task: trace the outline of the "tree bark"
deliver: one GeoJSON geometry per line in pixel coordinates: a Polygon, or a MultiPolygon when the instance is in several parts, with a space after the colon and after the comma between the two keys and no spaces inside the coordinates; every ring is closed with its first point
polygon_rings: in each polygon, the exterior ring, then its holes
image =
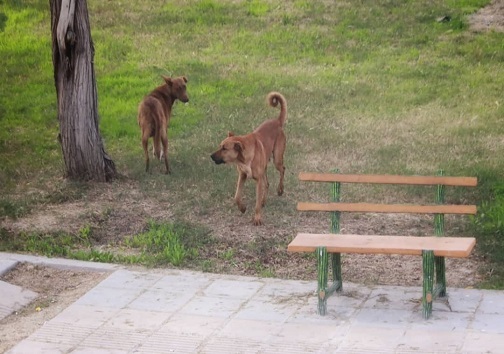
{"type": "Polygon", "coordinates": [[[59,137],[66,169],[67,179],[85,181],[91,180],[103,182],[112,180],[117,175],[114,163],[105,151],[102,139],[99,132],[99,122],[96,81],[93,62],[94,54],[94,48],[90,32],[90,26],[86,0],[49,0],[51,13],[52,55],[58,106],[58,116],[60,131],[59,137]]]}

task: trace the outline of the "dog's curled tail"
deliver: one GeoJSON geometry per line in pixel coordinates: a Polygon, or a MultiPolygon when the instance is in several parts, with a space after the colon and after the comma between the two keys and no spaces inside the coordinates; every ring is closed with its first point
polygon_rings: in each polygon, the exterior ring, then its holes
{"type": "Polygon", "coordinates": [[[282,126],[284,125],[287,118],[287,105],[286,100],[283,95],[278,92],[270,92],[267,97],[267,101],[271,107],[277,107],[279,103],[280,105],[280,113],[278,118],[280,122],[281,127],[282,126]]]}

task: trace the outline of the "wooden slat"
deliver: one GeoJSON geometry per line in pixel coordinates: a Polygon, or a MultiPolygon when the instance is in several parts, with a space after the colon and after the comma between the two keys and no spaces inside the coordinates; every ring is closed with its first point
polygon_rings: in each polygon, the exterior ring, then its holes
{"type": "Polygon", "coordinates": [[[370,175],[326,173],[313,173],[301,172],[299,175],[299,180],[303,181],[326,182],[359,183],[388,184],[424,185],[433,185],[462,186],[466,186],[468,187],[477,185],[477,177],[460,177],[438,176],[415,176],[393,175],[370,175]]]}
{"type": "Polygon", "coordinates": [[[425,237],[403,236],[356,235],[330,234],[317,234],[299,233],[295,238],[288,246],[288,251],[293,252],[310,252],[315,251],[317,247],[322,246],[326,247],[328,252],[335,253],[387,254],[421,255],[423,250],[433,250],[436,256],[453,257],[463,258],[469,256],[476,243],[475,238],[469,237],[441,237],[431,236],[425,237]]]}
{"type": "Polygon", "coordinates": [[[396,204],[383,204],[361,203],[324,203],[298,202],[297,206],[297,210],[302,211],[326,211],[355,212],[393,213],[407,213],[430,214],[476,214],[477,210],[476,205],[418,205],[396,204]]]}

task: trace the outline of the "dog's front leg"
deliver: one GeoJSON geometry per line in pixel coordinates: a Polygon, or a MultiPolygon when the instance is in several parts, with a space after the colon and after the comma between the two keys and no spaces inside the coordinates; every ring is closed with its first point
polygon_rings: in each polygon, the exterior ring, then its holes
{"type": "Polygon", "coordinates": [[[247,174],[243,172],[239,171],[238,172],[238,179],[236,191],[234,198],[234,200],[237,205],[239,210],[243,213],[246,211],[246,206],[242,203],[243,186],[247,178],[247,174]]]}
{"type": "Polygon", "coordinates": [[[264,185],[265,180],[263,176],[262,176],[256,180],[256,198],[255,213],[253,221],[253,224],[257,226],[262,225],[262,206],[264,195],[265,186],[264,185]]]}

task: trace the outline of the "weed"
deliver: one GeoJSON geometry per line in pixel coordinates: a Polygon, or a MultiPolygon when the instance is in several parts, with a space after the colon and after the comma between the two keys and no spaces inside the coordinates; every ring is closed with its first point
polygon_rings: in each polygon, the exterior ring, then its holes
{"type": "Polygon", "coordinates": [[[185,261],[189,259],[193,259],[198,256],[198,251],[197,246],[206,241],[203,236],[198,242],[194,231],[198,229],[194,227],[190,228],[185,225],[180,223],[176,224],[158,224],[151,220],[148,224],[148,230],[140,234],[135,235],[124,242],[128,247],[139,248],[144,257],[152,262],[161,264],[168,263],[177,266],[181,265],[185,261]]]}
{"type": "Polygon", "coordinates": [[[235,253],[234,249],[230,248],[231,249],[227,249],[218,256],[224,260],[228,261],[232,261],[235,255],[235,253]]]}
{"type": "Polygon", "coordinates": [[[31,209],[26,205],[24,200],[16,202],[6,198],[4,199],[0,199],[0,217],[8,217],[16,219],[26,214],[31,209]]]}

